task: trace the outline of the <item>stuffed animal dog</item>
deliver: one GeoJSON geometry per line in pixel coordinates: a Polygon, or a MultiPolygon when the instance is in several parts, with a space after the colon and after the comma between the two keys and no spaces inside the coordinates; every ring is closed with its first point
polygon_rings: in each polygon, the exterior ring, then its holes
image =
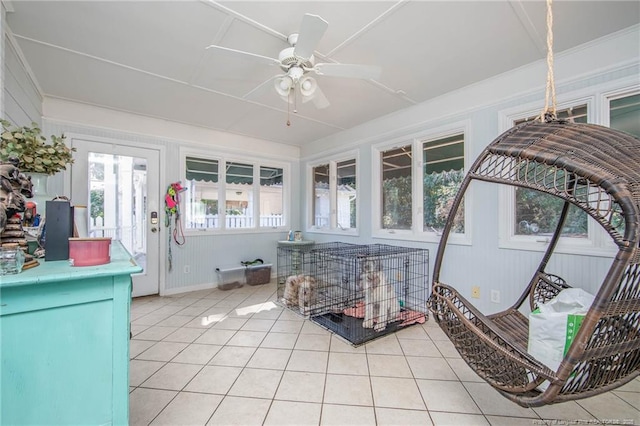
{"type": "Polygon", "coordinates": [[[310,310],[316,302],[316,281],[313,277],[309,276],[304,276],[300,282],[299,280],[298,297],[298,305],[301,311],[304,315],[308,314],[310,310]]]}
{"type": "Polygon", "coordinates": [[[378,261],[374,260],[366,259],[362,262],[360,281],[360,286],[364,292],[365,300],[365,316],[363,322],[363,328],[372,328],[377,332],[384,330],[388,323],[395,321],[400,311],[400,306],[394,289],[392,284],[388,282],[384,273],[381,269],[378,261]]]}
{"type": "Polygon", "coordinates": [[[295,306],[299,304],[299,295],[300,283],[304,279],[304,275],[292,275],[287,278],[285,282],[285,287],[283,297],[283,301],[286,306],[295,306]]]}

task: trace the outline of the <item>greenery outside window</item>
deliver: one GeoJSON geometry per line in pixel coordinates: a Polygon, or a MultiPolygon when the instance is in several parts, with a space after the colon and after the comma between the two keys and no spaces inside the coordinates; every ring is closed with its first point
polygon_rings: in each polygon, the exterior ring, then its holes
{"type": "Polygon", "coordinates": [[[381,229],[406,230],[412,229],[412,156],[412,145],[407,145],[380,152],[381,163],[380,161],[382,178],[381,195],[382,206],[381,229]]]}

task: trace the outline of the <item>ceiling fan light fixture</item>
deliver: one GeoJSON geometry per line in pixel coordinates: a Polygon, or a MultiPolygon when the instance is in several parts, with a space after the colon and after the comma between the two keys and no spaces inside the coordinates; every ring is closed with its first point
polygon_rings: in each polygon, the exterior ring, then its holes
{"type": "Polygon", "coordinates": [[[315,92],[317,88],[317,83],[315,79],[311,77],[303,77],[300,81],[299,88],[300,86],[300,92],[303,97],[312,97],[315,92]]]}
{"type": "Polygon", "coordinates": [[[292,78],[288,76],[284,76],[279,78],[274,81],[274,85],[277,92],[280,96],[287,97],[294,83],[292,78]]]}

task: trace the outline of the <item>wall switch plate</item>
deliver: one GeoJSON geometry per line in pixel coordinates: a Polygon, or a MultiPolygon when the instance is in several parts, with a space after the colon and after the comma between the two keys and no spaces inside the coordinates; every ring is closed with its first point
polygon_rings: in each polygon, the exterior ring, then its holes
{"type": "Polygon", "coordinates": [[[480,297],[480,287],[478,286],[473,286],[471,290],[471,297],[474,298],[479,299],[480,297]]]}
{"type": "Polygon", "coordinates": [[[497,290],[491,290],[491,302],[496,303],[500,303],[500,292],[497,290]]]}
{"type": "Polygon", "coordinates": [[[190,272],[190,265],[185,265],[183,269],[183,270],[185,274],[189,274],[190,272]]]}

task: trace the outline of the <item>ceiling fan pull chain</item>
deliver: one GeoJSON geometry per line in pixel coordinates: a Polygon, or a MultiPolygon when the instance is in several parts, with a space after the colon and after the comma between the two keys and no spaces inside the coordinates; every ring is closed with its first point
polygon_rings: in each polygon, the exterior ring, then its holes
{"type": "Polygon", "coordinates": [[[547,30],[547,77],[545,95],[545,103],[544,108],[539,118],[540,121],[549,122],[557,119],[556,97],[553,68],[553,32],[552,28],[553,24],[552,0],[547,0],[547,14],[546,18],[547,30]]]}
{"type": "Polygon", "coordinates": [[[290,90],[288,94],[287,105],[287,120],[286,124],[288,128],[289,127],[291,126],[290,117],[290,102],[291,92],[290,90]]]}

